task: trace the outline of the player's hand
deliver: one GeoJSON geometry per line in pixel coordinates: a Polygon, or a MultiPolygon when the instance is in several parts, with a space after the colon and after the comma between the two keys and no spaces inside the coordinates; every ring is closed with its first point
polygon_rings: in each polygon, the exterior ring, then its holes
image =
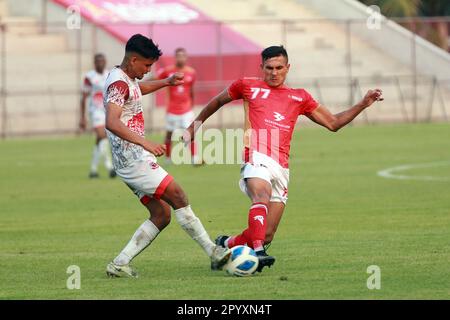
{"type": "Polygon", "coordinates": [[[86,118],[81,118],[79,122],[79,128],[81,131],[85,131],[86,129],[87,121],[86,123],[86,118]]]}
{"type": "Polygon", "coordinates": [[[156,143],[149,141],[146,140],[143,144],[142,147],[146,150],[153,154],[157,157],[164,155],[166,150],[166,146],[163,144],[156,143]]]}
{"type": "Polygon", "coordinates": [[[171,76],[167,78],[167,79],[169,86],[177,86],[183,84],[184,84],[184,73],[180,72],[176,72],[171,76]]]}
{"type": "Polygon", "coordinates": [[[368,107],[377,101],[383,101],[384,99],[382,95],[382,90],[378,89],[373,89],[375,90],[369,90],[363,99],[362,103],[367,107],[368,107]]]}
{"type": "Polygon", "coordinates": [[[182,142],[184,142],[186,145],[193,141],[194,139],[195,131],[194,133],[194,128],[191,124],[186,130],[185,129],[181,138],[180,138],[182,142]]]}

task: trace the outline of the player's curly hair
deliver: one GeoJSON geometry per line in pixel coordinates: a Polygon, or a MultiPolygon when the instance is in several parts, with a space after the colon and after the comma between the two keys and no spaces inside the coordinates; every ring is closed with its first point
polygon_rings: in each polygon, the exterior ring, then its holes
{"type": "Polygon", "coordinates": [[[157,60],[162,54],[162,53],[158,46],[150,39],[146,37],[141,34],[135,34],[128,40],[126,44],[125,51],[127,53],[133,52],[138,54],[147,59],[151,58],[157,60]]]}
{"type": "Polygon", "coordinates": [[[274,57],[283,56],[288,60],[288,55],[286,49],[282,45],[280,46],[271,46],[265,49],[261,52],[262,62],[266,61],[266,60],[274,57]]]}

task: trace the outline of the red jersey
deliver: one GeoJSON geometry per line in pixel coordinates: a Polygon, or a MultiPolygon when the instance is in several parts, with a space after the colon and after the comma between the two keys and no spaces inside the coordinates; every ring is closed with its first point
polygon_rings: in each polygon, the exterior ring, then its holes
{"type": "Polygon", "coordinates": [[[178,69],[175,65],[172,65],[159,70],[158,75],[158,79],[163,79],[171,76],[177,72],[184,72],[184,84],[177,86],[172,86],[168,87],[168,99],[167,112],[173,114],[177,114],[177,115],[186,113],[192,110],[193,104],[191,93],[192,88],[196,79],[196,72],[192,67],[186,66],[182,69],[178,69]]]}
{"type": "Polygon", "coordinates": [[[283,168],[288,168],[290,145],[294,128],[299,115],[308,114],[314,111],[318,104],[311,96],[308,92],[303,89],[294,89],[284,85],[280,87],[270,87],[264,80],[257,78],[242,78],[232,83],[228,89],[228,93],[233,100],[244,99],[246,140],[243,144],[252,151],[256,151],[268,155],[280,164],[283,168]]]}

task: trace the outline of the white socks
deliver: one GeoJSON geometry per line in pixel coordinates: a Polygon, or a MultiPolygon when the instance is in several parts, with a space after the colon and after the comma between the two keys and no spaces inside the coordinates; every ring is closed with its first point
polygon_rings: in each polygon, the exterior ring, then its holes
{"type": "Polygon", "coordinates": [[[90,169],[92,173],[96,173],[98,170],[98,165],[100,158],[101,154],[100,153],[99,147],[97,144],[94,146],[93,153],[91,163],[91,169],[90,169]]]}
{"type": "Polygon", "coordinates": [[[109,143],[107,138],[103,138],[105,139],[100,140],[98,146],[99,151],[101,155],[104,159],[104,164],[106,168],[108,171],[112,170],[113,166],[112,165],[111,154],[109,148],[109,143]]]}
{"type": "Polygon", "coordinates": [[[150,245],[152,241],[156,238],[160,231],[158,229],[150,220],[146,220],[136,231],[129,242],[118,256],[113,260],[114,264],[120,265],[124,265],[128,264],[131,260],[141,252],[148,246],[150,245]]]}
{"type": "Polygon", "coordinates": [[[100,161],[100,160],[103,156],[105,166],[108,171],[112,170],[113,166],[112,167],[111,155],[109,149],[109,144],[107,138],[106,138],[99,140],[99,143],[94,146],[93,154],[91,164],[91,172],[97,173],[98,169],[98,165],[100,161]]]}
{"type": "MultiPolygon", "coordinates": [[[[160,231],[158,229],[150,220],[146,220],[136,231],[129,242],[118,256],[113,260],[114,264],[121,265],[126,265],[149,245],[156,238],[160,231]]],[[[216,245],[212,242],[198,217],[197,218],[189,205],[188,207],[181,208],[174,211],[175,216],[178,222],[186,233],[202,247],[210,258],[216,245]]]]}
{"type": "Polygon", "coordinates": [[[187,207],[181,208],[174,211],[174,213],[178,223],[181,225],[182,229],[186,231],[193,240],[194,240],[202,247],[209,257],[211,257],[215,245],[209,237],[201,222],[198,217],[196,217],[189,204],[187,207]]]}

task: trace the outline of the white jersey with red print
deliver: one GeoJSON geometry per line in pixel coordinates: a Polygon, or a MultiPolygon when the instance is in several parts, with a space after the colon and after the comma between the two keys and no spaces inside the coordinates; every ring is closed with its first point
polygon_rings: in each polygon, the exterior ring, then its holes
{"type": "Polygon", "coordinates": [[[318,105],[318,104],[305,89],[294,89],[284,85],[277,87],[270,87],[264,80],[257,78],[242,78],[232,83],[228,89],[228,93],[233,100],[244,99],[246,139],[245,144],[248,157],[245,162],[252,162],[253,150],[271,157],[284,168],[288,168],[290,145],[294,128],[299,115],[311,113],[318,105]]]}
{"type": "Polygon", "coordinates": [[[83,86],[83,92],[87,93],[89,94],[88,99],[88,110],[90,113],[94,112],[99,109],[104,110],[103,101],[103,95],[105,83],[109,72],[106,70],[101,74],[94,70],[90,70],[92,71],[87,72],[84,79],[83,86]]]}
{"type": "MultiPolygon", "coordinates": [[[[123,108],[120,119],[131,131],[141,136],[145,136],[144,128],[144,124],[142,100],[142,95],[137,80],[132,79],[125,74],[120,67],[116,66],[108,75],[105,86],[104,103],[105,109],[109,101],[123,108]]],[[[113,165],[116,170],[131,165],[133,161],[142,159],[143,153],[149,153],[140,146],[122,139],[108,130],[105,130],[110,141],[113,158],[113,165]]]]}

